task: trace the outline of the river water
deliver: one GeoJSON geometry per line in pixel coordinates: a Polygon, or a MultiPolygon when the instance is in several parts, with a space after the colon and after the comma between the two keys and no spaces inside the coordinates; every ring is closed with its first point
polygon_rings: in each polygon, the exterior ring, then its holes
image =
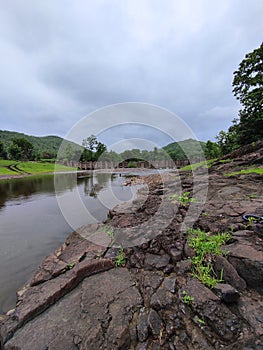
{"type": "MultiPolygon", "coordinates": [[[[64,174],[56,175],[56,192],[54,186],[54,176],[50,175],[20,178],[18,179],[4,180],[0,182],[0,313],[7,311],[15,306],[16,296],[16,290],[29,280],[43,258],[48,255],[62,244],[75,227],[71,227],[61,212],[57,199],[63,203],[64,199],[72,193],[77,193],[90,215],[79,215],[75,209],[74,224],[79,227],[92,222],[105,220],[109,209],[120,203],[134,199],[136,189],[128,186],[123,186],[125,179],[120,173],[113,174],[107,173],[98,173],[76,179],[76,174],[64,174]]],[[[74,203],[71,203],[72,211],[74,213],[74,203]]]]}

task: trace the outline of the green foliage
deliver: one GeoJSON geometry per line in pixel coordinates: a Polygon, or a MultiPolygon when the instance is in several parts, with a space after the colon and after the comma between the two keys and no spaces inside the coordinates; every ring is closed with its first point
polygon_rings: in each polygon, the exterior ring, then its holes
{"type": "Polygon", "coordinates": [[[99,159],[102,155],[107,150],[106,145],[105,145],[97,140],[97,138],[92,134],[87,138],[82,140],[82,145],[84,148],[81,158],[82,161],[98,161],[99,159]]]}
{"type": "Polygon", "coordinates": [[[263,138],[263,57],[263,43],[251,53],[248,53],[239,65],[238,70],[234,72],[233,84],[232,82],[234,96],[240,101],[242,108],[239,112],[239,119],[235,118],[232,126],[230,126],[227,132],[221,130],[216,138],[223,154],[227,154],[232,152],[241,146],[246,145],[259,140],[263,138]]]}
{"type": "Polygon", "coordinates": [[[182,300],[184,304],[190,305],[193,300],[194,302],[194,298],[189,295],[188,294],[185,290],[183,291],[182,292],[182,296],[183,294],[182,300]]]}
{"type": "Polygon", "coordinates": [[[181,141],[168,144],[167,146],[163,147],[163,149],[173,160],[190,159],[199,159],[205,149],[206,145],[206,143],[204,142],[191,139],[181,141]]]}
{"type": "Polygon", "coordinates": [[[237,171],[225,174],[227,176],[232,176],[244,174],[255,173],[259,174],[263,174],[263,167],[258,167],[260,168],[254,168],[242,169],[239,171],[237,171]]]}
{"type": "Polygon", "coordinates": [[[229,126],[228,132],[223,131],[221,130],[217,136],[216,137],[216,138],[218,142],[218,146],[220,147],[222,155],[224,155],[228,154],[232,152],[240,147],[240,144],[238,138],[238,126],[236,118],[233,122],[234,123],[230,128],[229,126]]]}
{"type": "Polygon", "coordinates": [[[34,148],[33,146],[27,139],[23,138],[17,138],[13,139],[11,144],[8,149],[8,153],[9,153],[11,159],[18,160],[32,160],[34,157],[34,148]]]}
{"type": "Polygon", "coordinates": [[[204,150],[205,155],[206,159],[212,159],[220,157],[222,154],[222,152],[220,146],[216,143],[209,140],[206,143],[204,150]]]}
{"type": "Polygon", "coordinates": [[[215,159],[208,159],[210,160],[194,163],[195,164],[190,164],[181,168],[180,170],[183,171],[193,171],[201,167],[208,168],[212,166],[212,164],[217,160],[215,159]]]}
{"type": "Polygon", "coordinates": [[[115,265],[118,267],[124,267],[126,264],[126,258],[125,253],[123,247],[119,247],[119,249],[117,257],[115,260],[115,265]]]}
{"type": "Polygon", "coordinates": [[[239,100],[243,108],[239,114],[240,118],[240,122],[238,126],[238,137],[241,145],[245,145],[263,138],[263,60],[263,43],[261,43],[260,47],[249,53],[245,57],[239,65],[238,70],[234,72],[234,78],[232,83],[234,96],[239,100]]]}
{"type": "Polygon", "coordinates": [[[75,262],[71,262],[73,263],[70,263],[67,265],[69,269],[70,269],[74,268],[75,264],[75,262]]]}
{"type": "Polygon", "coordinates": [[[128,168],[136,168],[136,162],[132,161],[131,160],[128,164],[128,168]]]}
{"type": "MultiPolygon", "coordinates": [[[[0,138],[4,144],[6,151],[12,143],[12,140],[16,138],[21,138],[25,139],[30,142],[33,146],[34,150],[34,155],[36,159],[47,158],[49,159],[56,158],[59,149],[63,140],[61,137],[55,136],[50,136],[38,137],[12,131],[8,131],[0,130],[0,138]]],[[[82,150],[81,146],[69,141],[64,140],[63,144],[63,148],[60,153],[61,153],[61,159],[68,159],[67,156],[68,156],[65,150],[69,144],[74,152],[74,159],[79,159],[82,150]]]]}
{"type": "Polygon", "coordinates": [[[7,159],[7,153],[5,149],[4,143],[0,140],[0,159],[7,159]]]}
{"type": "Polygon", "coordinates": [[[193,276],[197,278],[204,284],[208,286],[213,288],[216,284],[222,281],[223,275],[223,271],[222,269],[220,279],[216,278],[213,268],[213,258],[217,255],[221,255],[225,252],[222,249],[222,245],[226,243],[231,237],[230,233],[225,233],[214,235],[212,235],[199,229],[190,229],[187,238],[189,246],[195,250],[195,256],[191,259],[193,266],[193,276]]]}
{"type": "Polygon", "coordinates": [[[189,197],[190,193],[190,192],[187,191],[185,192],[181,195],[174,194],[169,196],[169,198],[172,202],[175,201],[179,201],[181,206],[185,207],[188,203],[196,202],[195,201],[195,199],[189,197]]]}

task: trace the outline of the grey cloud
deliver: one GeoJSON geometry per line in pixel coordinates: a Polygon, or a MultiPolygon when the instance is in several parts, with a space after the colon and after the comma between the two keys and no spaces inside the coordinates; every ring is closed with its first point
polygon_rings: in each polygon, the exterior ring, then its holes
{"type": "MultiPolygon", "coordinates": [[[[56,133],[63,135],[83,116],[103,106],[110,104],[133,101],[152,103],[173,111],[186,121],[200,139],[213,139],[218,130],[227,128],[237,113],[239,106],[231,91],[233,73],[246,53],[261,45],[263,26],[261,16],[263,9],[262,0],[243,2],[236,0],[229,2],[213,3],[207,0],[179,3],[172,1],[130,1],[124,2],[99,0],[95,2],[82,0],[77,3],[70,1],[38,1],[28,0],[24,2],[16,0],[1,4],[0,17],[0,28],[1,32],[0,45],[1,60],[0,71],[0,109],[1,127],[35,134],[56,133]]],[[[137,131],[138,135],[152,132],[141,129],[137,131]]]]}

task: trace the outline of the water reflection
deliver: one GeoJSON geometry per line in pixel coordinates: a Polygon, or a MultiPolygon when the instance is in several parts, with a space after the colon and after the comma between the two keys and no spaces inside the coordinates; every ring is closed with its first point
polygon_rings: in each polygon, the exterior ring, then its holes
{"type": "MultiPolygon", "coordinates": [[[[28,200],[33,198],[36,193],[39,197],[39,194],[52,195],[54,194],[54,175],[46,175],[44,176],[33,176],[22,178],[12,178],[14,179],[0,181],[0,211],[6,204],[6,202],[16,201],[17,199],[24,200],[28,200]]],[[[68,190],[71,191],[80,184],[84,184],[84,194],[96,198],[98,194],[103,188],[109,184],[109,179],[111,182],[115,178],[115,174],[104,174],[88,175],[77,178],[76,173],[70,174],[60,174],[56,178],[56,190],[58,194],[68,190]]]]}

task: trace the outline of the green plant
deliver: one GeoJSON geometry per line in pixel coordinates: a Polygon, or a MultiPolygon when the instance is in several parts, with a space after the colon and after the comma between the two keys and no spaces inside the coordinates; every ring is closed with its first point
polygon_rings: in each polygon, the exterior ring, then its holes
{"type": "Polygon", "coordinates": [[[258,221],[253,217],[248,217],[248,223],[247,227],[252,227],[255,222],[258,221]]]}
{"type": "Polygon", "coordinates": [[[175,201],[179,201],[182,206],[184,207],[189,203],[195,202],[195,199],[189,197],[190,193],[188,190],[187,192],[185,192],[181,195],[174,194],[169,196],[169,198],[173,203],[174,199],[175,201]]]}
{"type": "Polygon", "coordinates": [[[216,278],[216,275],[213,269],[213,260],[216,255],[222,255],[224,252],[221,245],[225,244],[231,237],[231,234],[227,233],[212,235],[199,229],[192,229],[188,231],[187,241],[190,247],[194,249],[195,255],[191,260],[193,267],[193,276],[197,278],[204,284],[208,286],[213,288],[216,284],[223,281],[223,269],[221,270],[220,279],[216,278]]]}
{"type": "Polygon", "coordinates": [[[183,292],[182,290],[182,296],[183,294],[182,300],[184,304],[190,305],[191,303],[191,302],[195,299],[191,296],[184,290],[183,292]]]}
{"type": "Polygon", "coordinates": [[[113,246],[115,239],[115,234],[114,230],[110,225],[106,224],[107,225],[102,226],[99,230],[98,232],[102,232],[107,234],[111,241],[110,241],[109,245],[110,247],[113,246]]]}
{"type": "Polygon", "coordinates": [[[115,264],[117,267],[121,267],[120,266],[124,267],[126,263],[126,258],[125,253],[123,247],[119,247],[119,249],[118,254],[115,260],[115,264]]]}
{"type": "Polygon", "coordinates": [[[128,168],[136,168],[137,167],[137,163],[134,161],[130,161],[128,164],[128,168]]]}
{"type": "Polygon", "coordinates": [[[202,325],[205,325],[206,324],[204,319],[197,317],[197,321],[202,325]]]}
{"type": "Polygon", "coordinates": [[[75,266],[75,262],[71,262],[73,263],[70,263],[67,265],[69,269],[71,269],[75,266]]]}

